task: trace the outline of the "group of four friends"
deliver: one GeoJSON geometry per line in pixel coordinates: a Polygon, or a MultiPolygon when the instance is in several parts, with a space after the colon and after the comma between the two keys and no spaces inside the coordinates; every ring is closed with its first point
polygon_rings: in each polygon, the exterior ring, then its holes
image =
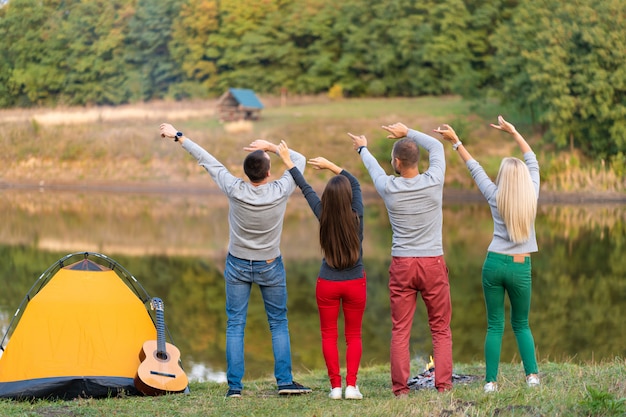
{"type": "MultiPolygon", "coordinates": [[[[333,173],[320,198],[303,176],[307,162],[304,156],[288,147],[284,140],[277,144],[258,139],[243,149],[249,153],[242,164],[247,181],[234,175],[212,155],[170,124],[164,122],[160,127],[161,136],[179,142],[210,175],[229,201],[229,241],[224,273],[227,317],[226,342],[228,397],[241,397],[244,371],[244,336],[250,292],[253,284],[259,285],[272,338],[275,376],[279,395],[306,394],[312,390],[293,380],[287,312],[286,274],[280,250],[280,242],[287,202],[296,187],[300,188],[311,209],[319,221],[319,240],[323,257],[316,285],[316,299],[319,313],[322,347],[329,378],[331,399],[363,399],[356,381],[362,354],[361,327],[366,304],[366,276],[362,252],[364,206],[359,182],[352,174],[323,157],[309,158],[308,163],[315,169],[327,169],[333,173]],[[343,309],[346,347],[345,386],[341,375],[338,348],[338,320],[343,309]],[[271,180],[269,153],[278,154],[288,169],[277,179],[271,180]]],[[[366,136],[348,134],[387,209],[392,235],[389,289],[392,326],[390,356],[392,390],[396,397],[406,397],[410,390],[410,337],[418,294],[425,304],[432,338],[436,389],[441,392],[453,389],[452,370],[451,301],[447,267],[443,258],[442,227],[443,220],[442,199],[446,165],[443,144],[435,138],[399,123],[383,126],[394,143],[390,161],[396,175],[388,175],[368,149],[366,136]],[[421,147],[429,154],[428,169],[420,173],[418,166],[421,147]]],[[[496,180],[492,181],[463,145],[452,127],[445,124],[434,130],[458,152],[490,207],[494,226],[493,235],[482,270],[482,283],[487,313],[487,331],[485,339],[485,392],[496,391],[505,313],[504,302],[507,294],[511,305],[511,321],[529,386],[539,386],[534,340],[528,322],[531,294],[531,253],[538,251],[534,227],[539,187],[539,167],[535,154],[513,125],[499,116],[498,123],[491,126],[512,136],[523,155],[524,161],[511,157],[503,158],[496,180]]]]}

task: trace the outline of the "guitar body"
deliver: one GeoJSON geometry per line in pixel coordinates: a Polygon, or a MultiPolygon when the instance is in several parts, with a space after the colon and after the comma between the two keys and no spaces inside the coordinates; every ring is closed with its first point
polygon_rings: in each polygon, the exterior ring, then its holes
{"type": "MultiPolygon", "coordinates": [[[[153,396],[166,394],[183,392],[188,387],[188,380],[186,374],[179,364],[180,352],[173,344],[165,342],[164,329],[164,323],[162,313],[162,305],[156,307],[157,313],[157,340],[147,340],[143,345],[139,357],[141,362],[134,380],[136,388],[145,395],[153,396]]],[[[159,303],[160,299],[154,299],[159,303]]]]}

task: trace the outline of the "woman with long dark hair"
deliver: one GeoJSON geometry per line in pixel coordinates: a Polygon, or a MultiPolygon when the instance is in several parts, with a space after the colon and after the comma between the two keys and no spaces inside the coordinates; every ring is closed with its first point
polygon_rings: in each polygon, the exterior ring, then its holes
{"type": "Polygon", "coordinates": [[[360,185],[356,178],[342,168],[322,157],[312,158],[307,162],[316,169],[327,169],[336,174],[328,182],[320,199],[291,160],[287,144],[282,140],[278,152],[319,221],[319,239],[323,257],[316,285],[316,299],[319,313],[323,355],[325,360],[331,385],[330,399],[342,399],[342,378],[340,372],[338,348],[338,320],[340,308],[343,309],[346,346],[346,387],[344,395],[345,399],[363,399],[357,384],[357,375],[362,354],[362,339],[361,335],[362,321],[366,303],[366,277],[362,260],[363,218],[363,205],[360,185]]]}
{"type": "Polygon", "coordinates": [[[539,191],[539,167],[536,156],[526,141],[510,122],[499,116],[498,123],[489,125],[512,136],[523,154],[524,161],[517,158],[507,157],[502,160],[495,182],[491,181],[481,166],[470,154],[464,146],[453,129],[448,125],[434,130],[450,143],[465,163],[478,187],[490,206],[494,224],[494,230],[482,271],[482,283],[487,313],[488,326],[485,341],[486,382],[484,392],[498,391],[497,379],[505,317],[504,304],[505,293],[508,294],[511,307],[511,322],[524,368],[528,386],[539,386],[540,382],[535,354],[534,339],[528,322],[531,300],[531,262],[530,253],[538,251],[534,225],[539,191]]]}

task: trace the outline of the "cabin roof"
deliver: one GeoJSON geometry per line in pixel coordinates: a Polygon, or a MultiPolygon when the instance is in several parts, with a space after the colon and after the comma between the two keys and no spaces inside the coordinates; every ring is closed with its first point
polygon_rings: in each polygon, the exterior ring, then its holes
{"type": "Polygon", "coordinates": [[[260,109],[264,107],[256,95],[253,90],[249,89],[233,88],[229,88],[226,94],[224,94],[220,100],[221,101],[229,96],[235,99],[238,103],[240,105],[247,108],[260,109]]]}

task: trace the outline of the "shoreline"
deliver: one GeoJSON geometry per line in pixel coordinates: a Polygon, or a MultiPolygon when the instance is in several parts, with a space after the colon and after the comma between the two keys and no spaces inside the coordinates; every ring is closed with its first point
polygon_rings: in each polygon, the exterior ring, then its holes
{"type": "MultiPolygon", "coordinates": [[[[80,192],[107,193],[156,194],[168,195],[173,194],[183,195],[222,194],[216,186],[203,183],[165,183],[131,182],[124,183],[114,182],[88,182],[82,183],[70,182],[9,182],[0,180],[0,191],[12,190],[17,191],[30,191],[34,190],[43,191],[80,192]]],[[[626,204],[626,193],[608,192],[591,192],[579,191],[571,192],[545,191],[541,190],[539,198],[539,204],[626,204]]],[[[443,196],[444,203],[479,202],[485,200],[478,190],[444,189],[443,196]]],[[[362,185],[364,197],[369,198],[376,197],[377,193],[371,184],[362,185]]]]}

